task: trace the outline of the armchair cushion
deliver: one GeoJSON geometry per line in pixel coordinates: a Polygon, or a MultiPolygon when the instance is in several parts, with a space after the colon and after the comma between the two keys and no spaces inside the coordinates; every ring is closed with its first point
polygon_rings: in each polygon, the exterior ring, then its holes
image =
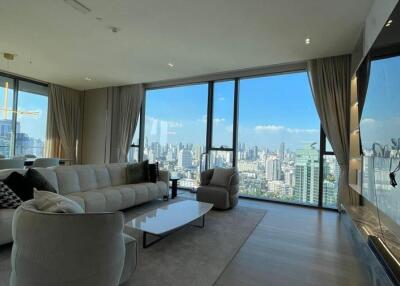
{"type": "Polygon", "coordinates": [[[215,168],[210,183],[212,185],[225,187],[229,185],[231,177],[234,174],[235,170],[234,168],[215,168]]]}

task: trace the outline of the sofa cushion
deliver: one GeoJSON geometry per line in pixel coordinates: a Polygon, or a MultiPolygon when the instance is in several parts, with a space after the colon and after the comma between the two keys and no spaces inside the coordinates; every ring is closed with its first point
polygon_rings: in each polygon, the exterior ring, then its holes
{"type": "Polygon", "coordinates": [[[79,192],[80,190],[79,177],[74,167],[72,166],[59,166],[54,169],[57,176],[58,183],[59,189],[59,193],[62,195],[66,195],[75,192],[79,192]]]}
{"type": "Polygon", "coordinates": [[[212,185],[220,186],[224,187],[228,186],[230,178],[234,173],[234,168],[215,168],[210,183],[212,185]]]}
{"type": "Polygon", "coordinates": [[[138,205],[146,202],[149,201],[148,196],[148,189],[146,185],[146,183],[141,183],[139,184],[131,184],[126,186],[128,186],[134,190],[135,194],[135,201],[134,205],[138,205]]]}
{"type": "Polygon", "coordinates": [[[47,179],[43,176],[41,174],[38,170],[32,169],[28,169],[26,173],[25,174],[26,179],[31,183],[33,187],[37,189],[42,191],[46,191],[50,192],[57,193],[57,190],[53,187],[51,183],[47,181],[47,179]]]}
{"type": "Polygon", "coordinates": [[[59,192],[57,176],[54,170],[55,169],[45,168],[34,168],[34,170],[38,171],[51,185],[56,191],[57,193],[59,192]]]}
{"type": "Polygon", "coordinates": [[[33,198],[33,186],[31,183],[25,176],[18,172],[12,172],[8,177],[3,180],[4,184],[5,184],[23,201],[25,201],[29,200],[33,198]]]}
{"type": "Polygon", "coordinates": [[[121,209],[122,201],[122,196],[120,190],[116,187],[111,187],[109,188],[99,189],[95,191],[103,195],[105,199],[105,210],[108,211],[116,211],[121,209]]]}
{"type": "Polygon", "coordinates": [[[129,184],[133,184],[145,182],[149,182],[149,167],[148,160],[145,160],[144,162],[132,164],[128,164],[126,169],[127,175],[127,183],[129,184]]]}
{"type": "Polygon", "coordinates": [[[85,200],[82,197],[74,195],[74,194],[78,194],[81,192],[76,192],[78,193],[71,193],[67,195],[64,195],[68,198],[72,200],[81,206],[82,209],[86,212],[85,200]]]}
{"type": "Polygon", "coordinates": [[[97,178],[94,170],[88,165],[75,165],[74,168],[78,176],[79,180],[79,185],[80,191],[85,191],[95,189],[98,187],[97,182],[97,178]]]}
{"type": "Polygon", "coordinates": [[[84,210],[80,206],[80,205],[64,196],[51,192],[44,191],[40,191],[34,190],[34,204],[39,211],[57,213],[73,213],[77,214],[84,213],[84,210]]]}
{"type": "Polygon", "coordinates": [[[126,164],[110,164],[105,166],[108,169],[111,180],[111,185],[114,186],[122,185],[126,184],[127,181],[126,176],[126,164]]]}
{"type": "Polygon", "coordinates": [[[0,180],[2,180],[2,181],[10,175],[11,173],[16,172],[20,173],[20,174],[24,175],[26,171],[25,169],[3,169],[1,170],[0,171],[0,180]]]}
{"type": "Polygon", "coordinates": [[[21,205],[23,201],[10,189],[7,185],[0,181],[0,209],[14,209],[21,205]]]}
{"type": "Polygon", "coordinates": [[[96,176],[97,184],[97,188],[104,188],[109,187],[113,184],[111,184],[111,180],[109,172],[105,165],[91,165],[91,167],[94,171],[96,176]]]}
{"type": "Polygon", "coordinates": [[[163,181],[157,181],[156,185],[158,186],[160,195],[163,196],[169,195],[168,194],[169,190],[169,186],[163,181]]]}
{"type": "Polygon", "coordinates": [[[12,242],[12,222],[15,209],[1,209],[0,214],[0,245],[7,243],[12,242]]]}
{"type": "Polygon", "coordinates": [[[83,200],[84,202],[85,208],[85,212],[101,212],[108,211],[106,208],[106,199],[104,195],[96,190],[92,190],[92,191],[79,192],[71,193],[65,196],[77,202],[79,201],[77,200],[83,200]]]}
{"type": "Polygon", "coordinates": [[[121,204],[119,208],[119,210],[134,206],[136,203],[136,194],[134,188],[129,185],[120,185],[122,186],[117,186],[109,187],[102,189],[98,190],[101,191],[108,191],[119,192],[119,193],[121,197],[121,204]]]}
{"type": "Polygon", "coordinates": [[[149,173],[149,181],[155,183],[159,180],[160,175],[159,174],[159,166],[158,162],[154,162],[156,163],[150,164],[148,165],[149,173]]]}

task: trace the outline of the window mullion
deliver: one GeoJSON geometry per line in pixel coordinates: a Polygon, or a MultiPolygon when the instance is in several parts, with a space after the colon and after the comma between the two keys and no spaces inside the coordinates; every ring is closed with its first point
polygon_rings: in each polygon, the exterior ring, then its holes
{"type": "Polygon", "coordinates": [[[14,157],[15,155],[16,148],[17,130],[17,113],[18,97],[19,81],[16,79],[14,79],[13,99],[12,116],[12,132],[11,136],[10,157],[14,157]]]}

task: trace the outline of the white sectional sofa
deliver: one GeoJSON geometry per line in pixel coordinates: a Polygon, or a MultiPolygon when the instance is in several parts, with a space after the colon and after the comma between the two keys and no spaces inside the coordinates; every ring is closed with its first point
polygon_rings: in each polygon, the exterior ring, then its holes
{"type": "MultiPolygon", "coordinates": [[[[160,171],[160,180],[156,183],[146,182],[148,183],[130,184],[127,181],[127,164],[107,164],[105,165],[85,165],[63,166],[47,168],[34,168],[38,171],[51,183],[58,193],[67,197],[75,201],[82,206],[85,211],[90,213],[97,212],[109,212],[121,210],[157,199],[168,196],[168,188],[169,176],[167,171],[160,171]]],[[[0,245],[7,243],[12,242],[12,236],[11,232],[14,209],[0,209],[0,245]]],[[[11,172],[16,171],[23,174],[26,171],[22,169],[10,169],[8,170],[0,170],[0,180],[6,178],[11,172]]]]}

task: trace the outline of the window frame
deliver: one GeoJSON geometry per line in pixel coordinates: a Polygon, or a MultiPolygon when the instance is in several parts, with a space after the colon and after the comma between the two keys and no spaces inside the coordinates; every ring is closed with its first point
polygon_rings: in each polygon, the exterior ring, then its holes
{"type": "MultiPolygon", "coordinates": [[[[197,84],[208,84],[207,120],[206,127],[206,151],[208,154],[212,151],[232,152],[232,167],[237,167],[238,132],[240,89],[240,80],[244,79],[287,74],[301,72],[307,72],[307,64],[304,62],[291,65],[284,65],[276,67],[271,67],[267,68],[232,72],[224,74],[218,74],[195,78],[149,83],[145,85],[145,90],[141,110],[141,119],[145,117],[145,110],[147,90],[151,90],[171,87],[186,86],[197,84]],[[216,147],[212,145],[214,88],[215,83],[224,81],[234,81],[235,86],[234,89],[233,126],[232,143],[232,148],[220,147],[216,147]]],[[[326,151],[326,146],[327,138],[320,124],[320,137],[319,164],[320,170],[319,174],[318,205],[312,205],[304,204],[293,202],[279,201],[270,199],[249,197],[245,195],[239,195],[239,197],[254,200],[313,208],[337,211],[337,209],[325,206],[323,203],[323,170],[323,161],[324,155],[335,155],[333,151],[326,151]]],[[[140,123],[139,146],[139,161],[143,160],[145,124],[143,119],[140,123]]],[[[206,169],[209,165],[209,156],[206,156],[206,169]]]]}
{"type": "MultiPolygon", "coordinates": [[[[13,110],[18,110],[19,82],[22,81],[34,84],[43,86],[48,88],[48,84],[44,82],[38,81],[12,74],[0,71],[0,76],[6,77],[9,78],[13,80],[13,110]]],[[[12,151],[10,155],[15,157],[16,145],[17,118],[17,114],[13,111],[12,118],[12,132],[10,142],[10,147],[9,147],[12,151]]],[[[48,93],[47,95],[40,95],[48,97],[48,93]]]]}

